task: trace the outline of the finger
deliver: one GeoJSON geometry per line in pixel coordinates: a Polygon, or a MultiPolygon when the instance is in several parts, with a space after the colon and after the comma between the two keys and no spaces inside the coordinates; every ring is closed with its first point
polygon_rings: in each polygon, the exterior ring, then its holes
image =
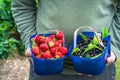
{"type": "Polygon", "coordinates": [[[78,73],[79,77],[80,76],[84,75],[82,73],[78,73]]]}
{"type": "Polygon", "coordinates": [[[111,50],[111,54],[110,57],[107,58],[107,63],[110,64],[114,62],[115,62],[115,55],[111,50]]]}
{"type": "Polygon", "coordinates": [[[90,77],[92,77],[92,75],[87,75],[90,77]]]}
{"type": "Polygon", "coordinates": [[[31,56],[30,48],[29,48],[25,51],[25,55],[28,57],[32,57],[31,56]]]}

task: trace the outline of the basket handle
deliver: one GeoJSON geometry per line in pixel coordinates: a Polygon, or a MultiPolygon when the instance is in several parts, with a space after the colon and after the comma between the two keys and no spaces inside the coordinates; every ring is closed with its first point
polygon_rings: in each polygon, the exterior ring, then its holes
{"type": "MultiPolygon", "coordinates": [[[[98,34],[96,30],[91,27],[86,27],[89,29],[94,32],[97,37],[99,44],[101,44],[104,48],[104,46],[101,39],[99,34],[98,34]]],[[[74,47],[75,48],[77,44],[77,35],[79,30],[85,27],[80,27],[76,29],[74,33],[74,45],[73,43],[74,47]]]]}
{"type": "Polygon", "coordinates": [[[39,34],[46,34],[51,33],[55,33],[61,30],[50,30],[46,31],[39,34]]]}

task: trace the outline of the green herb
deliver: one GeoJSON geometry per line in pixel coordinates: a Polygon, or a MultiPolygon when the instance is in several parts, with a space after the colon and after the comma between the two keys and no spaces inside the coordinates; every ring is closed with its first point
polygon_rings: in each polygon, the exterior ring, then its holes
{"type": "Polygon", "coordinates": [[[94,37],[92,41],[92,45],[93,44],[97,46],[99,46],[100,49],[104,49],[103,48],[99,42],[97,38],[97,35],[94,35],[94,37]]]}
{"type": "Polygon", "coordinates": [[[72,50],[72,54],[81,50],[77,47],[72,50]]]}
{"type": "Polygon", "coordinates": [[[102,39],[103,39],[108,36],[110,35],[108,30],[105,26],[103,29],[102,27],[102,39]]]}
{"type": "Polygon", "coordinates": [[[85,41],[87,40],[87,39],[85,35],[81,33],[80,32],[80,36],[84,42],[85,41]]]}
{"type": "Polygon", "coordinates": [[[94,48],[98,48],[99,50],[103,50],[103,48],[101,48],[94,44],[90,43],[83,53],[81,54],[83,55],[88,51],[94,48]]]}
{"type": "Polygon", "coordinates": [[[94,37],[92,41],[93,44],[99,44],[99,42],[96,35],[94,35],[94,37]]]}

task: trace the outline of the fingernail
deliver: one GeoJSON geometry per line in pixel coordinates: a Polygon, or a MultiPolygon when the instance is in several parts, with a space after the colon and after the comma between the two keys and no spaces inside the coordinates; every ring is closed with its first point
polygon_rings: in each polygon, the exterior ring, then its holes
{"type": "Polygon", "coordinates": [[[109,63],[110,65],[110,61],[111,62],[109,58],[107,60],[108,65],[109,63]]]}
{"type": "Polygon", "coordinates": [[[87,75],[90,77],[92,77],[92,75],[87,75]]]}
{"type": "Polygon", "coordinates": [[[80,74],[80,76],[84,74],[80,73],[78,73],[79,76],[80,74]]]}

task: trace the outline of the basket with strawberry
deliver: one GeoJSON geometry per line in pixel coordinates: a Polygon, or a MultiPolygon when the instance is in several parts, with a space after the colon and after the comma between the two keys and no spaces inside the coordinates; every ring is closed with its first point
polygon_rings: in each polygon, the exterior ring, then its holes
{"type": "Polygon", "coordinates": [[[62,72],[64,64],[64,59],[66,58],[68,51],[67,47],[65,47],[64,33],[61,31],[56,30],[52,30],[47,33],[39,34],[38,34],[31,36],[30,40],[31,46],[30,44],[32,55],[34,65],[34,69],[36,73],[36,74],[40,75],[44,75],[59,74],[62,72]]]}
{"type": "Polygon", "coordinates": [[[89,27],[85,30],[91,30],[89,31],[85,31],[78,34],[79,30],[82,29],[83,29],[83,27],[79,27],[74,33],[74,41],[71,45],[69,49],[69,52],[68,52],[71,59],[73,63],[75,70],[79,73],[94,75],[97,75],[101,74],[104,70],[106,65],[106,57],[110,56],[110,36],[107,29],[105,28],[103,28],[101,33],[96,32],[93,28],[89,27]]]}

